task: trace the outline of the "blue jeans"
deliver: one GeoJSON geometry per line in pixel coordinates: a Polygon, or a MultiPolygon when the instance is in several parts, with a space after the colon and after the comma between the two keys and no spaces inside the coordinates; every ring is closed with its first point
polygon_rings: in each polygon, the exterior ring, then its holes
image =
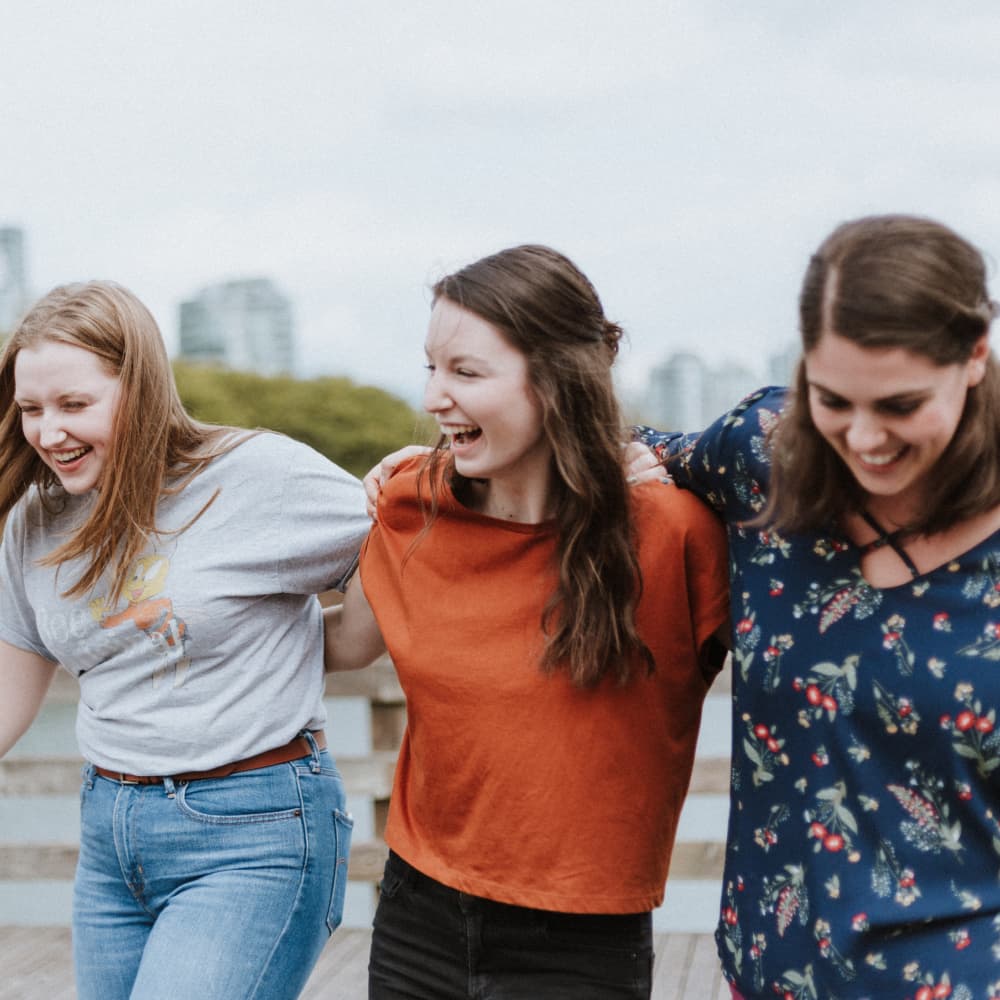
{"type": "Polygon", "coordinates": [[[392,852],[386,864],[374,924],[369,967],[369,1000],[603,1000],[607,998],[649,999],[653,960],[651,914],[603,915],[559,913],[503,904],[455,891],[418,871],[392,852]]]}
{"type": "Polygon", "coordinates": [[[330,755],[314,746],[313,754],[295,761],[215,779],[153,785],[119,784],[85,767],[81,795],[81,847],[74,892],[73,945],[79,1000],[292,1000],[299,995],[325,943],[342,918],[352,820],[346,812],[343,784],[330,755]]]}

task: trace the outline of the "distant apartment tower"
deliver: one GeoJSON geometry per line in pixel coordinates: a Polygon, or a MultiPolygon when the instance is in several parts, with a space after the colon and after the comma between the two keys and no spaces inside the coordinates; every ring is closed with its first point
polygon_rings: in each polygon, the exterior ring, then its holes
{"type": "Polygon", "coordinates": [[[23,230],[15,227],[1,227],[0,232],[0,334],[12,331],[19,321],[28,306],[27,280],[23,230]]]}
{"type": "Polygon", "coordinates": [[[663,364],[653,370],[649,382],[646,411],[648,418],[660,429],[693,432],[702,430],[759,386],[759,378],[746,368],[734,363],[726,363],[718,367],[709,368],[698,356],[690,353],[675,353],[663,364]]]}
{"type": "Polygon", "coordinates": [[[787,344],[784,348],[770,355],[768,362],[768,379],[772,385],[783,386],[789,386],[793,384],[799,359],[801,355],[801,345],[797,342],[787,344]]]}
{"type": "Polygon", "coordinates": [[[180,306],[180,356],[186,360],[217,363],[232,369],[258,372],[265,375],[288,374],[294,372],[294,334],[291,302],[269,279],[259,278],[224,282],[206,288],[180,306]]]}
{"type": "Polygon", "coordinates": [[[646,410],[648,419],[661,430],[697,431],[703,428],[704,395],[706,378],[706,364],[696,355],[689,353],[675,353],[664,363],[653,369],[649,381],[646,410]]]}
{"type": "Polygon", "coordinates": [[[703,419],[697,430],[706,427],[737,404],[747,395],[761,386],[761,379],[748,369],[735,363],[726,363],[710,371],[704,395],[704,404],[703,419]]]}

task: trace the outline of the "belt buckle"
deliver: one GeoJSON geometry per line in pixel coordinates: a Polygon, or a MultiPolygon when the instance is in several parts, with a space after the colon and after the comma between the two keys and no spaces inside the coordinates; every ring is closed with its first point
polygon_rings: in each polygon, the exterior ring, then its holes
{"type": "Polygon", "coordinates": [[[140,785],[139,781],[128,778],[126,774],[122,772],[117,772],[117,779],[121,785],[140,785]]]}

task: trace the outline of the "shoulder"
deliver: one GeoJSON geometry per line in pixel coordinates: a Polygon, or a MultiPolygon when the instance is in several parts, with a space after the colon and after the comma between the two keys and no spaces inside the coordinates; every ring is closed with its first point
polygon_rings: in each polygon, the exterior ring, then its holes
{"type": "Polygon", "coordinates": [[[768,386],[757,390],[747,396],[714,423],[704,434],[719,437],[728,435],[737,438],[743,438],[768,433],[779,418],[784,407],[788,390],[783,387],[768,386]]]}
{"type": "Polygon", "coordinates": [[[209,469],[226,479],[234,478],[238,480],[257,478],[263,487],[270,483],[275,486],[318,476],[347,478],[354,482],[356,478],[306,443],[277,432],[265,430],[261,431],[236,432],[225,450],[209,463],[209,469]]]}
{"type": "Polygon", "coordinates": [[[748,477],[760,484],[767,480],[770,461],[770,437],[780,420],[786,397],[786,389],[779,387],[765,387],[747,396],[736,406],[721,416],[701,434],[689,436],[675,453],[675,461],[669,469],[681,486],[694,488],[717,509],[728,508],[730,504],[722,499],[734,492],[738,497],[744,490],[748,477]]]}
{"type": "Polygon", "coordinates": [[[721,531],[721,523],[717,515],[693,493],[675,486],[656,483],[647,483],[633,487],[632,498],[636,528],[641,538],[663,536],[671,536],[678,539],[689,533],[721,531]]]}
{"type": "Polygon", "coordinates": [[[723,578],[728,556],[727,536],[723,522],[716,512],[691,492],[672,485],[649,483],[636,487],[633,505],[637,546],[643,568],[654,569],[659,580],[677,579],[677,574],[689,577],[693,574],[708,578],[723,578]]]}
{"type": "Polygon", "coordinates": [[[234,432],[231,438],[227,440],[228,449],[219,458],[232,457],[234,461],[257,461],[267,457],[282,459],[315,456],[323,461],[329,461],[317,452],[312,447],[286,435],[275,431],[263,430],[259,431],[234,432]]]}
{"type": "MultiPolygon", "coordinates": [[[[409,524],[417,512],[420,512],[420,519],[422,524],[424,507],[429,507],[431,499],[431,482],[429,477],[424,471],[425,459],[422,455],[400,463],[382,489],[379,499],[378,510],[378,522],[383,525],[400,527],[409,524]]],[[[439,487],[443,484],[439,476],[439,487]]]]}
{"type": "Polygon", "coordinates": [[[4,527],[4,533],[24,532],[42,529],[63,530],[69,525],[75,525],[89,512],[94,500],[93,494],[78,496],[67,494],[57,485],[50,488],[42,488],[33,483],[16,502],[8,513],[4,527]]]}
{"type": "Polygon", "coordinates": [[[413,503],[428,505],[436,493],[439,514],[453,512],[451,508],[460,507],[454,499],[450,482],[449,465],[447,461],[440,462],[434,467],[429,466],[429,455],[418,455],[400,462],[383,488],[380,503],[409,505],[413,503]]]}
{"type": "Polygon", "coordinates": [[[403,460],[394,470],[392,474],[383,487],[383,495],[398,497],[415,492],[420,475],[426,463],[426,456],[416,456],[416,457],[403,460]]]}

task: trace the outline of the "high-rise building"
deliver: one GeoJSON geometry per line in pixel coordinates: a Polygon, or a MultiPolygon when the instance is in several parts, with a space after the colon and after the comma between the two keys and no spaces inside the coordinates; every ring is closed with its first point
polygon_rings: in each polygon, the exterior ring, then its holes
{"type": "Polygon", "coordinates": [[[705,386],[703,418],[697,429],[703,429],[736,405],[747,395],[761,386],[761,379],[747,368],[732,362],[727,362],[711,370],[705,386]]]}
{"type": "Polygon", "coordinates": [[[655,426],[663,430],[695,431],[702,429],[706,375],[706,365],[697,355],[690,353],[675,353],[664,363],[654,368],[650,376],[645,411],[647,419],[655,426]]]}
{"type": "Polygon", "coordinates": [[[294,333],[291,301],[280,292],[270,279],[259,278],[229,281],[205,288],[193,298],[180,304],[180,356],[187,360],[218,363],[232,369],[252,371],[267,375],[288,374],[294,371],[294,333]]]}
{"type": "Polygon", "coordinates": [[[0,227],[0,333],[10,332],[17,324],[28,306],[27,273],[23,230],[15,227],[0,227]]]}
{"type": "Polygon", "coordinates": [[[642,418],[659,429],[691,432],[704,429],[748,395],[765,384],[786,385],[791,383],[799,353],[798,345],[790,345],[768,357],[766,376],[762,378],[752,370],[734,362],[725,362],[712,368],[694,353],[677,353],[652,370],[648,382],[642,418]]]}
{"type": "Polygon", "coordinates": [[[771,384],[784,386],[793,384],[795,376],[797,363],[801,354],[801,345],[797,341],[791,342],[782,349],[771,354],[768,360],[768,377],[771,384]]]}

